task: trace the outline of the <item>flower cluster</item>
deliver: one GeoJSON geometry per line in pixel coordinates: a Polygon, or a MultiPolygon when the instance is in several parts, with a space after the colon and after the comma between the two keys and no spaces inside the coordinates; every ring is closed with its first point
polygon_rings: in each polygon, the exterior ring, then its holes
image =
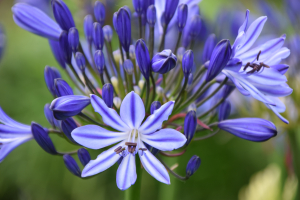
{"type": "Polygon", "coordinates": [[[280,113],[285,112],[285,106],[278,98],[292,93],[292,89],[287,84],[285,73],[289,67],[281,62],[290,55],[289,49],[283,46],[286,36],[264,41],[260,45],[254,46],[268,17],[259,17],[248,27],[249,13],[247,9],[245,21],[239,28],[235,42],[231,44],[227,38],[216,42],[217,35],[210,34],[205,21],[201,18],[197,0],[132,0],[135,13],[128,6],[123,6],[113,14],[113,19],[106,19],[106,7],[99,1],[95,2],[93,15],[89,14],[85,16],[83,26],[84,38],[80,35],[68,6],[61,0],[51,0],[54,19],[38,8],[25,3],[18,3],[13,6],[12,10],[15,23],[25,30],[48,39],[54,56],[64,72],[70,77],[75,87],[71,87],[55,67],[46,66],[44,72],[45,82],[54,100],[44,108],[45,116],[53,128],[45,128],[34,122],[29,126],[11,120],[1,109],[0,120],[0,161],[15,147],[33,138],[48,153],[54,155],[62,155],[66,166],[73,174],[81,178],[92,176],[104,171],[118,162],[117,179],[117,187],[124,191],[136,182],[140,165],[135,163],[137,153],[143,169],[160,182],[170,184],[169,172],[181,180],[186,180],[192,176],[200,166],[201,161],[198,156],[193,156],[187,164],[186,175],[182,177],[165,164],[161,156],[179,156],[184,154],[190,143],[208,138],[223,130],[243,139],[258,142],[265,141],[277,135],[276,126],[268,120],[257,118],[247,118],[229,119],[231,108],[229,96],[235,88],[244,96],[250,96],[262,102],[284,122],[289,123],[280,113]],[[79,150],[64,153],[57,151],[48,133],[53,133],[66,136],[67,140],[79,146],[79,150]],[[91,158],[86,149],[105,149],[96,159],[91,158]],[[82,171],[71,154],[77,154],[84,167],[82,171]],[[120,47],[114,51],[112,42],[117,42],[120,47]],[[96,113],[88,111],[90,104],[96,113]],[[111,21],[114,29],[108,24],[111,21]],[[202,133],[208,135],[198,137],[202,133]],[[178,152],[171,154],[176,148],[178,152]]]}

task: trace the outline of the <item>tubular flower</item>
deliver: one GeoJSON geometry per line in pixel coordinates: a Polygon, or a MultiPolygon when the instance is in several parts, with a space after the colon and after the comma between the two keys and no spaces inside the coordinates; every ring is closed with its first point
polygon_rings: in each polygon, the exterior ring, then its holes
{"type": "Polygon", "coordinates": [[[72,136],[76,142],[86,147],[93,149],[98,149],[106,147],[116,143],[118,144],[105,151],[98,156],[96,160],[90,161],[85,167],[82,172],[82,177],[86,177],[94,175],[107,169],[117,162],[121,157],[122,159],[117,172],[117,185],[121,190],[125,190],[135,183],[137,177],[136,172],[135,155],[138,154],[142,164],[146,171],[160,182],[170,184],[170,179],[167,171],[163,165],[149,152],[144,143],[163,151],[170,151],[178,148],[182,146],[186,143],[186,139],[184,135],[177,131],[172,129],[161,129],[163,121],[167,120],[172,111],[174,104],[171,100],[163,105],[151,115],[142,123],[145,116],[145,108],[142,100],[135,92],[130,92],[124,99],[120,108],[120,117],[116,111],[108,107],[102,99],[94,95],[91,95],[91,103],[96,112],[100,114],[105,124],[120,132],[109,131],[99,126],[93,125],[88,125],[77,128],[72,132],[72,136]]]}

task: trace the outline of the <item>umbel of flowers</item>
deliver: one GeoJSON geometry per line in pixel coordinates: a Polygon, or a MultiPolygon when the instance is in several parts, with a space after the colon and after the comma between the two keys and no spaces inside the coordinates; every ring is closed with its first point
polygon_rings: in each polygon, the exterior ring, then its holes
{"type": "Polygon", "coordinates": [[[8,117],[1,108],[0,118],[0,162],[17,146],[33,138],[48,153],[54,155],[62,155],[66,166],[70,172],[81,178],[92,176],[104,171],[118,162],[117,179],[117,187],[124,191],[135,183],[142,168],[160,182],[170,184],[169,173],[182,180],[188,180],[200,166],[200,158],[194,155],[187,164],[185,176],[180,176],[164,163],[162,156],[182,156],[191,143],[208,138],[223,130],[243,139],[256,142],[265,141],[277,135],[276,126],[268,120],[257,118],[228,119],[231,111],[230,96],[231,92],[236,89],[243,95],[259,100],[284,122],[289,123],[280,113],[285,112],[285,106],[278,98],[293,93],[287,82],[285,75],[287,68],[281,61],[291,53],[284,45],[285,35],[265,41],[259,45],[252,47],[258,38],[267,20],[266,16],[260,17],[250,24],[247,9],[244,23],[240,26],[233,44],[225,38],[216,43],[216,36],[202,33],[209,31],[200,15],[198,4],[201,0],[133,0],[134,11],[125,6],[114,13],[112,19],[106,19],[106,8],[99,0],[94,5],[94,14],[85,16],[83,27],[84,37],[81,37],[68,7],[62,0],[51,0],[54,19],[35,7],[22,3],[15,4],[12,8],[14,22],[25,30],[48,39],[54,56],[61,68],[72,81],[73,88],[63,79],[59,71],[54,67],[45,66],[44,75],[46,84],[53,97],[51,104],[47,104],[44,109],[45,115],[52,127],[45,128],[34,122],[30,126],[21,124],[8,117]],[[48,134],[64,135],[66,139],[78,146],[78,151],[62,153],[56,149],[48,134]],[[91,158],[86,149],[106,149],[96,158],[91,158]],[[71,155],[77,154],[84,167],[82,171],[71,155]],[[95,113],[86,110],[90,103],[95,113]],[[112,43],[118,43],[118,49],[112,49],[112,43]],[[206,38],[201,46],[199,37],[206,38]],[[170,154],[173,149],[178,149],[176,153],[170,154]],[[114,29],[106,22],[113,23],[114,29]],[[199,137],[200,133],[208,135],[199,137]]]}

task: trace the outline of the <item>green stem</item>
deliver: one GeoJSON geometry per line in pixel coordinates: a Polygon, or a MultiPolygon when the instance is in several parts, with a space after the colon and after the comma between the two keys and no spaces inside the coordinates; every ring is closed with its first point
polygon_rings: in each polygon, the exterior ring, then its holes
{"type": "Polygon", "coordinates": [[[153,87],[153,92],[152,95],[153,93],[151,100],[151,104],[154,100],[156,95],[156,85],[152,72],[150,72],[150,76],[153,87]]]}
{"type": "Polygon", "coordinates": [[[154,52],[154,27],[150,27],[150,32],[149,45],[150,59],[152,59],[154,52]]]}
{"type": "Polygon", "coordinates": [[[216,108],[222,103],[225,101],[225,98],[221,98],[216,104],[207,111],[199,116],[198,118],[201,118],[205,116],[215,109],[216,108]]]}
{"type": "MultiPolygon", "coordinates": [[[[297,135],[296,136],[297,131],[289,131],[288,133],[288,137],[290,145],[291,151],[292,151],[293,163],[294,172],[299,182],[300,179],[300,157],[299,152],[300,154],[300,149],[298,144],[297,135]]],[[[300,184],[298,183],[297,187],[297,191],[296,196],[294,199],[299,199],[300,197],[300,184]]]]}
{"type": "Polygon", "coordinates": [[[146,95],[145,106],[147,112],[148,110],[149,99],[150,87],[150,83],[149,79],[146,79],[146,95]]]}
{"type": "Polygon", "coordinates": [[[179,35],[176,45],[174,53],[175,51],[175,55],[177,55],[177,51],[179,47],[180,41],[181,40],[182,32],[179,32],[179,35]]]}
{"type": "MultiPolygon", "coordinates": [[[[175,105],[176,103],[179,99],[184,91],[187,85],[188,81],[188,77],[185,77],[185,80],[183,86],[180,91],[175,101],[175,105]]],[[[178,103],[177,104],[178,106],[178,103]]]]}
{"type": "Polygon", "coordinates": [[[142,36],[142,20],[141,16],[138,17],[139,25],[139,37],[141,40],[142,36]]]}
{"type": "Polygon", "coordinates": [[[125,200],[140,200],[141,187],[142,179],[142,169],[140,164],[140,160],[138,158],[137,160],[137,165],[136,170],[137,178],[135,184],[130,187],[130,188],[125,191],[125,200]]]}
{"type": "Polygon", "coordinates": [[[211,137],[217,134],[220,130],[221,129],[217,129],[216,131],[212,133],[202,137],[198,137],[193,139],[193,141],[197,141],[206,139],[211,137]]]}
{"type": "Polygon", "coordinates": [[[163,26],[163,31],[162,38],[159,48],[159,52],[160,52],[164,49],[165,39],[167,29],[168,25],[167,24],[164,28],[163,26]]]}
{"type": "Polygon", "coordinates": [[[69,65],[73,73],[81,84],[84,86],[85,86],[85,85],[80,78],[73,66],[74,65],[69,65]]]}
{"type": "Polygon", "coordinates": [[[88,116],[81,112],[82,113],[80,113],[77,115],[85,119],[86,120],[91,122],[97,125],[102,126],[106,126],[108,125],[101,124],[97,122],[88,116]]]}

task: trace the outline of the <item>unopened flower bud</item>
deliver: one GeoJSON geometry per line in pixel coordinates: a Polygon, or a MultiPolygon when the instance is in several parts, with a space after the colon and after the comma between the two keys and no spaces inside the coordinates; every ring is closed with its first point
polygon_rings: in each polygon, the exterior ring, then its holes
{"type": "Polygon", "coordinates": [[[180,0],[166,0],[165,3],[165,9],[164,16],[166,25],[167,24],[169,24],[169,23],[173,17],[178,5],[179,1],[180,0]]]}
{"type": "Polygon", "coordinates": [[[193,73],[190,73],[188,79],[188,85],[190,86],[193,82],[193,73]]]}
{"type": "Polygon", "coordinates": [[[187,140],[186,145],[188,145],[190,143],[194,136],[196,129],[197,125],[197,121],[196,112],[192,110],[188,112],[185,118],[184,123],[184,135],[186,136],[187,140]]]}
{"type": "Polygon", "coordinates": [[[70,28],[70,29],[68,33],[68,39],[69,45],[72,50],[73,54],[74,53],[78,51],[79,43],[79,35],[78,30],[74,27],[70,28]]]}
{"type": "Polygon", "coordinates": [[[111,82],[114,88],[118,88],[118,79],[114,76],[111,77],[111,82]]]}
{"type": "Polygon", "coordinates": [[[102,2],[98,1],[96,1],[94,5],[94,14],[95,18],[97,21],[97,22],[101,24],[102,27],[104,25],[105,17],[105,7],[102,2]]]}
{"type": "Polygon", "coordinates": [[[94,55],[94,59],[95,65],[99,73],[99,74],[103,74],[105,65],[105,59],[102,51],[101,50],[97,50],[94,55]]]}
{"type": "Polygon", "coordinates": [[[72,15],[69,9],[65,3],[61,0],[53,0],[51,1],[54,17],[57,22],[63,30],[68,31],[70,28],[75,27],[75,23],[73,19],[72,15]]]}
{"type": "Polygon", "coordinates": [[[93,25],[94,21],[93,20],[93,16],[91,15],[87,15],[86,17],[85,15],[84,22],[84,32],[86,39],[89,43],[91,45],[93,41],[93,25]]]}
{"type": "Polygon", "coordinates": [[[104,40],[104,36],[102,28],[100,23],[96,22],[93,25],[93,39],[94,45],[97,51],[98,50],[102,50],[103,48],[104,40]]]}
{"type": "Polygon", "coordinates": [[[188,77],[192,70],[194,63],[194,55],[192,50],[187,50],[184,54],[182,61],[182,68],[184,75],[185,78],[189,78],[188,77]]]}
{"type": "Polygon", "coordinates": [[[143,39],[139,39],[136,43],[135,49],[136,59],[141,72],[147,81],[148,79],[149,81],[150,71],[151,63],[148,49],[144,40],[143,39]]]}
{"type": "Polygon", "coordinates": [[[102,97],[106,105],[110,108],[114,107],[113,106],[113,97],[114,89],[112,84],[108,83],[104,84],[104,85],[102,89],[102,97]]]}
{"type": "Polygon", "coordinates": [[[178,27],[180,32],[182,32],[186,24],[188,13],[188,6],[185,4],[180,4],[178,7],[178,9],[177,14],[178,12],[177,19],[178,27]]]}
{"type": "Polygon", "coordinates": [[[134,67],[132,61],[129,59],[128,59],[124,61],[123,66],[126,72],[131,75],[132,73],[133,75],[134,67]]]}
{"type": "Polygon", "coordinates": [[[55,92],[57,97],[65,96],[68,95],[72,95],[74,94],[72,89],[68,84],[67,82],[60,78],[56,78],[58,79],[55,79],[55,92]]]}
{"type": "Polygon", "coordinates": [[[114,97],[113,101],[115,106],[117,107],[115,108],[120,108],[122,101],[119,97],[114,97]]]}
{"type": "Polygon", "coordinates": [[[56,96],[55,87],[55,86],[54,82],[56,78],[61,78],[61,76],[59,72],[56,68],[52,67],[46,66],[44,72],[44,78],[48,89],[54,97],[56,96]]]}
{"type": "Polygon", "coordinates": [[[77,66],[82,72],[84,72],[86,65],[86,61],[84,55],[80,52],[76,52],[75,58],[77,66]]]}
{"type": "Polygon", "coordinates": [[[192,156],[187,165],[186,170],[186,176],[189,177],[193,175],[198,169],[200,167],[201,161],[199,157],[195,155],[193,156],[192,156]]]}
{"type": "Polygon", "coordinates": [[[61,125],[62,130],[66,137],[72,142],[76,144],[78,143],[72,138],[71,133],[72,131],[78,127],[78,126],[74,120],[74,119],[70,117],[71,118],[68,118],[64,120],[62,120],[61,125]]]}
{"type": "Polygon", "coordinates": [[[131,59],[135,59],[135,46],[134,45],[130,45],[129,51],[129,55],[131,59]]]}
{"type": "Polygon", "coordinates": [[[125,8],[120,8],[117,14],[116,23],[117,27],[117,31],[119,38],[120,42],[122,46],[126,52],[129,52],[129,48],[131,43],[131,20],[130,16],[128,12],[125,8]]]}
{"type": "Polygon", "coordinates": [[[139,86],[133,86],[134,92],[140,96],[141,94],[141,88],[140,90],[139,86]]]}
{"type": "Polygon", "coordinates": [[[194,16],[193,16],[191,20],[192,20],[190,25],[189,28],[189,35],[193,38],[197,37],[200,33],[201,29],[201,19],[200,15],[196,15],[194,16]]]}
{"type": "Polygon", "coordinates": [[[153,57],[152,62],[152,71],[156,72],[157,73],[164,74],[168,72],[174,68],[176,66],[177,58],[172,52],[172,51],[168,49],[166,50],[161,51],[163,52],[158,53],[153,57]]]}
{"type": "Polygon", "coordinates": [[[72,54],[72,50],[69,44],[68,35],[69,34],[65,31],[63,31],[60,36],[59,41],[59,45],[61,49],[61,51],[63,54],[64,59],[67,64],[71,64],[72,54]]]}
{"type": "Polygon", "coordinates": [[[136,12],[139,16],[142,15],[142,14],[144,10],[144,6],[146,6],[143,4],[147,3],[143,0],[134,0],[132,1],[133,5],[133,6],[136,12]]]}
{"type": "Polygon", "coordinates": [[[186,51],[187,50],[183,47],[179,47],[177,50],[177,57],[178,61],[182,62],[183,56],[186,51]]]}
{"type": "Polygon", "coordinates": [[[155,25],[157,16],[156,15],[156,9],[154,5],[152,5],[148,7],[147,12],[147,21],[149,25],[149,26],[154,27],[155,25]]]}
{"type": "Polygon", "coordinates": [[[211,56],[211,55],[216,44],[215,39],[216,41],[215,37],[216,38],[215,34],[211,34],[206,40],[206,41],[204,45],[202,56],[203,63],[204,63],[210,60],[211,56]]]}
{"type": "Polygon", "coordinates": [[[60,121],[55,119],[53,113],[52,109],[51,111],[50,108],[50,104],[46,104],[44,107],[44,114],[47,120],[51,125],[53,128],[60,129],[61,127],[61,123],[60,121]]]}
{"type": "Polygon", "coordinates": [[[152,102],[150,109],[150,113],[153,114],[155,110],[159,109],[161,107],[161,103],[159,101],[156,101],[152,102]]]}
{"type": "Polygon", "coordinates": [[[231,105],[229,101],[227,101],[227,100],[223,102],[218,108],[218,121],[222,121],[227,119],[229,117],[231,109],[231,105]]]}
{"type": "Polygon", "coordinates": [[[113,35],[113,31],[110,25],[106,25],[102,27],[103,30],[104,38],[107,42],[111,42],[113,35]]]}
{"type": "Polygon", "coordinates": [[[73,174],[78,177],[81,177],[81,171],[77,163],[73,157],[68,154],[65,154],[63,157],[63,158],[65,165],[69,171],[73,174]]]}
{"type": "Polygon", "coordinates": [[[162,87],[158,86],[156,88],[156,92],[158,96],[162,97],[164,93],[164,89],[162,87]]]}
{"type": "Polygon", "coordinates": [[[36,141],[40,146],[43,149],[48,153],[53,155],[57,154],[57,152],[50,137],[49,137],[47,132],[43,127],[38,124],[34,122],[32,122],[31,125],[31,129],[33,136],[36,141]]]}
{"type": "Polygon", "coordinates": [[[143,89],[145,82],[144,80],[139,80],[138,85],[140,88],[141,89],[143,89]]]}
{"type": "Polygon", "coordinates": [[[82,148],[77,151],[78,157],[83,166],[86,166],[89,162],[91,159],[89,152],[84,148],[82,148]]]}

